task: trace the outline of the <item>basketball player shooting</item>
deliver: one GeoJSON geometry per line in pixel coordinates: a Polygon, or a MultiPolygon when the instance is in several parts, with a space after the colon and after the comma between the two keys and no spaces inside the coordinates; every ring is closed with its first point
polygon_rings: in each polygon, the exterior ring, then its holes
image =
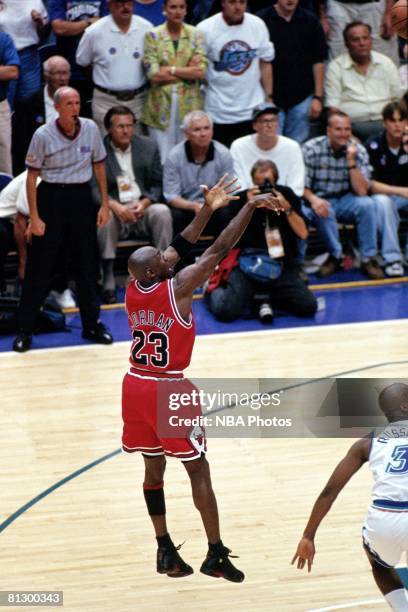
{"type": "Polygon", "coordinates": [[[408,612],[408,598],[399,575],[394,568],[404,552],[408,554],[408,385],[396,383],[384,388],[379,397],[380,408],[390,423],[378,437],[363,438],[354,443],[343,460],[339,463],[322,492],[316,500],[302,538],[299,543],[291,564],[297,562],[298,569],[303,569],[306,564],[310,573],[315,553],[314,538],[319,525],[330,509],[337,496],[351,478],[365,462],[369,462],[374,480],[372,500],[363,529],[363,545],[371,566],[374,579],[392,610],[399,612],[408,612]]]}
{"type": "Polygon", "coordinates": [[[236,179],[230,181],[225,174],[212,188],[202,186],[205,203],[199,213],[163,253],[150,246],[138,249],[129,257],[128,268],[131,279],[126,292],[126,307],[133,338],[130,360],[130,368],[123,381],[122,414],[124,422],[122,444],[125,453],[142,452],[145,464],[143,490],[148,512],[152,521],[157,541],[157,571],[170,577],[182,577],[193,573],[192,567],[183,561],[168,532],[163,479],[166,464],[165,455],[175,457],[181,460],[190,478],[194,503],[200,513],[207,537],[209,549],[200,571],[208,576],[222,577],[233,582],[242,582],[245,574],[233,566],[229,558],[231,552],[221,541],[217,504],[211,481],[209,465],[205,457],[206,443],[204,430],[195,428],[184,437],[162,438],[158,430],[158,396],[161,386],[170,382],[185,391],[195,387],[183,377],[183,370],[189,365],[195,338],[192,304],[194,290],[206,281],[219,263],[239,239],[250,221],[256,208],[262,206],[277,211],[282,210],[278,194],[259,195],[252,198],[196,262],[175,274],[173,270],[176,263],[190,252],[214,211],[238,198],[232,194],[237,190],[236,179]]]}

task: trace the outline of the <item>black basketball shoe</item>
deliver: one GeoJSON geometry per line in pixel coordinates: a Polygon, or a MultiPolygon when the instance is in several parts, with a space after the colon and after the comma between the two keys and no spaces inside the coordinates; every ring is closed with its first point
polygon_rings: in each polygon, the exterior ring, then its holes
{"type": "Polygon", "coordinates": [[[236,558],[238,557],[230,554],[232,551],[221,544],[210,548],[202,565],[200,571],[206,575],[218,578],[221,577],[227,580],[238,583],[243,581],[245,577],[244,573],[236,568],[229,559],[229,557],[236,558]]]}
{"type": "Polygon", "coordinates": [[[193,573],[193,568],[183,561],[183,560],[177,551],[181,548],[182,544],[178,546],[171,545],[164,547],[159,547],[157,551],[157,572],[161,574],[167,574],[167,576],[176,578],[179,577],[184,577],[193,573]]]}

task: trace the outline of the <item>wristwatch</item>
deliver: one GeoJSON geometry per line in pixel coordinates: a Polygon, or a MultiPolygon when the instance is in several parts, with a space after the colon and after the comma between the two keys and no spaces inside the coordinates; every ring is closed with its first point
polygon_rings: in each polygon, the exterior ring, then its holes
{"type": "Polygon", "coordinates": [[[173,77],[175,74],[176,70],[176,66],[172,66],[170,69],[170,73],[173,77]]]}

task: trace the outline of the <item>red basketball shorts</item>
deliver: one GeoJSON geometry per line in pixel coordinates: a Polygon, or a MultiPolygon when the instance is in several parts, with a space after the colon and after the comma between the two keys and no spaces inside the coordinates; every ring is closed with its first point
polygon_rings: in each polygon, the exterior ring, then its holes
{"type": "Polygon", "coordinates": [[[198,392],[192,383],[187,379],[167,380],[144,377],[128,373],[124,377],[122,389],[122,411],[123,425],[122,448],[125,453],[141,452],[147,456],[169,455],[187,461],[196,459],[206,452],[206,441],[204,427],[201,426],[201,407],[197,397],[198,392]]]}

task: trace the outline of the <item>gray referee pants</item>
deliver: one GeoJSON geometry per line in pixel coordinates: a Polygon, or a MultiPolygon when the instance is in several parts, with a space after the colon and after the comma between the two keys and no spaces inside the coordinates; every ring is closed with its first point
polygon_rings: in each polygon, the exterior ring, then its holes
{"type": "Polygon", "coordinates": [[[125,239],[131,237],[138,239],[149,240],[157,249],[162,250],[166,249],[171,242],[173,234],[173,226],[171,213],[167,205],[158,203],[159,204],[152,204],[145,210],[144,215],[137,223],[131,224],[122,224],[118,218],[113,214],[111,214],[108,224],[104,227],[98,229],[98,240],[101,259],[114,259],[116,256],[116,250],[119,239],[125,239]]]}

